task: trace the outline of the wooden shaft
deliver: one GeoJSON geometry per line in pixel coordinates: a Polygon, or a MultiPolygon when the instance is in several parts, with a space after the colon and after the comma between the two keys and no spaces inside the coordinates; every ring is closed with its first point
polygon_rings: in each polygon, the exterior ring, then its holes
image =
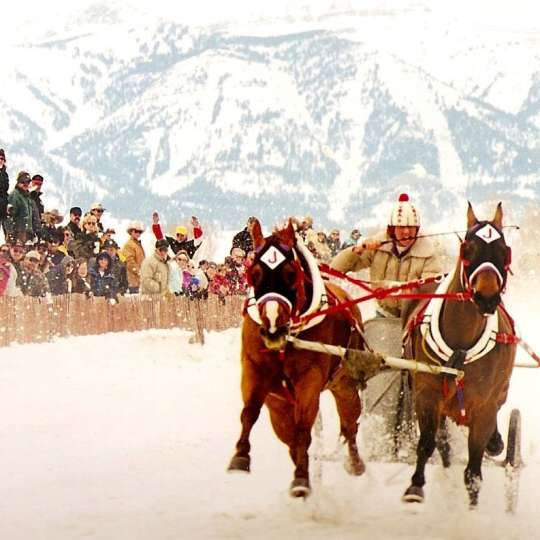
{"type": "MultiPolygon", "coordinates": [[[[358,350],[357,353],[370,354],[376,354],[381,357],[385,364],[394,369],[403,369],[433,374],[438,374],[445,373],[462,378],[465,372],[453,368],[449,368],[442,366],[425,364],[412,359],[412,360],[383,355],[358,350]]],[[[295,338],[290,335],[287,339],[295,348],[334,355],[343,358],[349,349],[339,346],[326,344],[295,338]]]]}

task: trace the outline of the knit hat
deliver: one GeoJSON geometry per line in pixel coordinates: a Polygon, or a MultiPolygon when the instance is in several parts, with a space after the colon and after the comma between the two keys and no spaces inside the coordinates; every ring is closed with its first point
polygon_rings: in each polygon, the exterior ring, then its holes
{"type": "Polygon", "coordinates": [[[24,171],[20,171],[17,176],[17,177],[16,183],[29,183],[31,182],[31,178],[28,172],[24,171]]]}
{"type": "Polygon", "coordinates": [[[180,225],[176,227],[175,232],[176,234],[180,234],[186,236],[187,236],[187,228],[184,226],[180,225]]]}
{"type": "Polygon", "coordinates": [[[393,226],[399,226],[420,227],[420,217],[416,209],[409,201],[409,196],[406,194],[401,194],[398,199],[397,203],[394,207],[391,213],[388,225],[393,226]]]}
{"type": "Polygon", "coordinates": [[[168,249],[169,245],[167,240],[165,239],[159,239],[161,240],[157,240],[155,244],[155,247],[157,250],[162,249],[168,249]]]}

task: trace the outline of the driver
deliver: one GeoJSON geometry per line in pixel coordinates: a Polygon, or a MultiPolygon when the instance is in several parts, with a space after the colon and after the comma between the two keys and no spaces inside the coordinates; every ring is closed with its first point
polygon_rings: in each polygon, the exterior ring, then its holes
{"type": "MultiPolygon", "coordinates": [[[[410,201],[407,194],[401,194],[391,213],[386,231],[381,232],[359,244],[348,248],[338,253],[331,263],[331,267],[341,272],[358,271],[365,268],[370,268],[370,282],[379,287],[392,287],[399,283],[430,277],[443,273],[442,256],[438,246],[428,238],[418,237],[420,222],[419,213],[410,201]]],[[[401,311],[399,299],[377,299],[377,317],[400,317],[401,311]]]]}

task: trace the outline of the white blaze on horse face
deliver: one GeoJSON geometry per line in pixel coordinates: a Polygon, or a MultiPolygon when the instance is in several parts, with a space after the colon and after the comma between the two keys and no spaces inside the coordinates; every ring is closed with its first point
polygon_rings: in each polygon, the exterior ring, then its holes
{"type": "Polygon", "coordinates": [[[277,329],[277,321],[279,314],[279,303],[274,300],[269,300],[265,305],[266,315],[268,319],[270,324],[269,331],[270,334],[274,334],[277,329]]]}
{"type": "Polygon", "coordinates": [[[476,235],[485,242],[489,244],[490,243],[502,237],[498,232],[493,226],[488,223],[483,227],[476,232],[476,235]]]}
{"type": "Polygon", "coordinates": [[[276,248],[274,246],[270,246],[266,252],[259,259],[266,264],[269,268],[273,270],[278,266],[285,260],[285,256],[276,248]]]}

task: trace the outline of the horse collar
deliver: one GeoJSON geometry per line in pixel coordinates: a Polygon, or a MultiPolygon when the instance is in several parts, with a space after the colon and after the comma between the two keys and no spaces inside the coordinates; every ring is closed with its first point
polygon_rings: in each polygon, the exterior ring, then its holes
{"type": "MultiPolygon", "coordinates": [[[[439,322],[442,307],[444,302],[444,298],[435,298],[430,300],[423,317],[420,327],[421,333],[426,342],[435,354],[446,363],[453,355],[454,351],[444,340],[441,333],[439,322]]],[[[466,351],[465,364],[475,361],[489,353],[496,346],[496,337],[499,329],[498,310],[493,314],[486,317],[486,325],[482,334],[474,345],[466,351]]],[[[436,294],[446,294],[451,283],[454,277],[454,272],[451,272],[437,288],[436,294]]]]}

